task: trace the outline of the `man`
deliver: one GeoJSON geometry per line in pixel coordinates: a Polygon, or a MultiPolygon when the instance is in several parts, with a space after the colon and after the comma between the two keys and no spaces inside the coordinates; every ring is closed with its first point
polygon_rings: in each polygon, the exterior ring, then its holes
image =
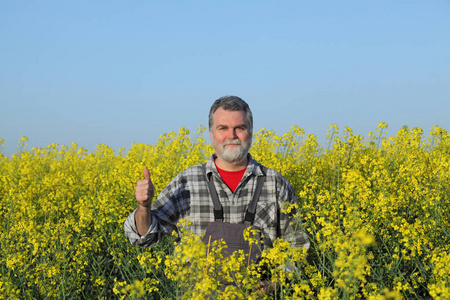
{"type": "Polygon", "coordinates": [[[264,173],[259,163],[253,159],[249,152],[252,140],[253,120],[251,111],[247,103],[238,97],[228,96],[217,99],[211,107],[209,118],[209,130],[211,139],[215,152],[208,160],[206,164],[206,174],[201,165],[192,166],[178,174],[160,194],[153,204],[154,188],[148,170],[144,169],[144,179],[138,181],[135,188],[135,196],[138,203],[138,208],[130,214],[124,224],[125,234],[133,245],[151,246],[160,241],[163,235],[171,235],[180,219],[189,219],[193,224],[190,229],[197,235],[204,234],[209,223],[214,221],[214,209],[206,180],[212,180],[219,196],[223,209],[223,221],[231,223],[243,223],[247,206],[250,202],[254,193],[258,176],[266,176],[265,181],[256,208],[254,225],[259,227],[264,237],[264,246],[269,248],[277,237],[283,238],[294,246],[309,249],[309,241],[305,233],[292,225],[288,216],[282,212],[281,207],[285,202],[296,203],[296,198],[293,188],[283,176],[274,170],[269,169],[264,173]]]}

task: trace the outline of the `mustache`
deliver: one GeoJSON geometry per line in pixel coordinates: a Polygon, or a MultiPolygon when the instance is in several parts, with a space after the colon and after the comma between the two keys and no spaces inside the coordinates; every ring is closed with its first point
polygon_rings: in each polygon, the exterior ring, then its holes
{"type": "Polygon", "coordinates": [[[238,139],[233,139],[235,140],[226,141],[222,144],[223,146],[228,145],[242,145],[242,142],[238,139]]]}

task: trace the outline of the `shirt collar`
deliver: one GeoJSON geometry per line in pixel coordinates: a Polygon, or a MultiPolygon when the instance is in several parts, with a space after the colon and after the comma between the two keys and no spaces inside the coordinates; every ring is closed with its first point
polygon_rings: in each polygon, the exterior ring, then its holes
{"type": "MultiPolygon", "coordinates": [[[[247,168],[244,174],[244,177],[251,176],[249,175],[254,174],[256,176],[263,176],[264,174],[261,168],[261,166],[257,161],[253,159],[250,153],[248,153],[248,163],[247,168]]],[[[214,162],[214,160],[218,157],[216,153],[213,153],[209,158],[206,164],[206,172],[208,180],[210,179],[211,174],[213,174],[218,178],[220,178],[220,176],[216,166],[214,162]]]]}

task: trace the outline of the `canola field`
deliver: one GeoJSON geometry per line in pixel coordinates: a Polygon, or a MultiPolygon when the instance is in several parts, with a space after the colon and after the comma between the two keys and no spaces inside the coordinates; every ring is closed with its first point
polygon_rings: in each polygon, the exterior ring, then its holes
{"type": "MultiPolygon", "coordinates": [[[[251,154],[257,161],[278,171],[288,179],[296,191],[298,206],[281,208],[292,214],[296,223],[302,218],[303,227],[312,242],[308,253],[291,247],[288,241],[277,240],[273,248],[263,252],[261,262],[256,265],[248,264],[246,256],[238,254],[223,260],[217,250],[207,254],[200,238],[189,233],[187,221],[180,225],[182,237],[175,247],[175,237],[168,237],[155,247],[148,249],[130,245],[123,233],[123,222],[138,204],[134,199],[134,187],[146,166],[150,169],[157,194],[180,171],[192,165],[204,162],[213,150],[206,140],[203,126],[191,134],[187,129],[162,135],[156,145],[134,144],[130,150],[116,153],[106,145],[99,145],[92,154],[74,144],[68,146],[50,145],[45,148],[27,149],[27,138],[22,138],[15,154],[10,157],[0,154],[0,299],[204,299],[208,296],[212,299],[450,299],[450,134],[436,125],[428,134],[419,128],[403,128],[389,138],[386,133],[387,124],[381,124],[366,136],[354,135],[351,128],[338,129],[337,124],[330,127],[325,145],[319,145],[315,135],[307,135],[296,125],[285,135],[277,135],[272,131],[262,129],[255,133],[251,154]],[[256,288],[262,279],[272,283],[273,288],[267,291],[256,288]],[[236,283],[225,289],[221,288],[222,279],[236,283]]],[[[5,141],[0,139],[0,147],[5,141]]]]}

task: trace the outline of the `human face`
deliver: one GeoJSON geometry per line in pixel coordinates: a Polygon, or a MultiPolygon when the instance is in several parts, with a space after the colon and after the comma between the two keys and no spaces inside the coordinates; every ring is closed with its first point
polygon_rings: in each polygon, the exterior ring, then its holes
{"type": "Polygon", "coordinates": [[[213,146],[217,154],[219,159],[226,163],[231,164],[241,163],[245,161],[251,145],[251,131],[244,111],[228,111],[220,107],[213,113],[213,125],[211,129],[210,134],[213,146]]]}

